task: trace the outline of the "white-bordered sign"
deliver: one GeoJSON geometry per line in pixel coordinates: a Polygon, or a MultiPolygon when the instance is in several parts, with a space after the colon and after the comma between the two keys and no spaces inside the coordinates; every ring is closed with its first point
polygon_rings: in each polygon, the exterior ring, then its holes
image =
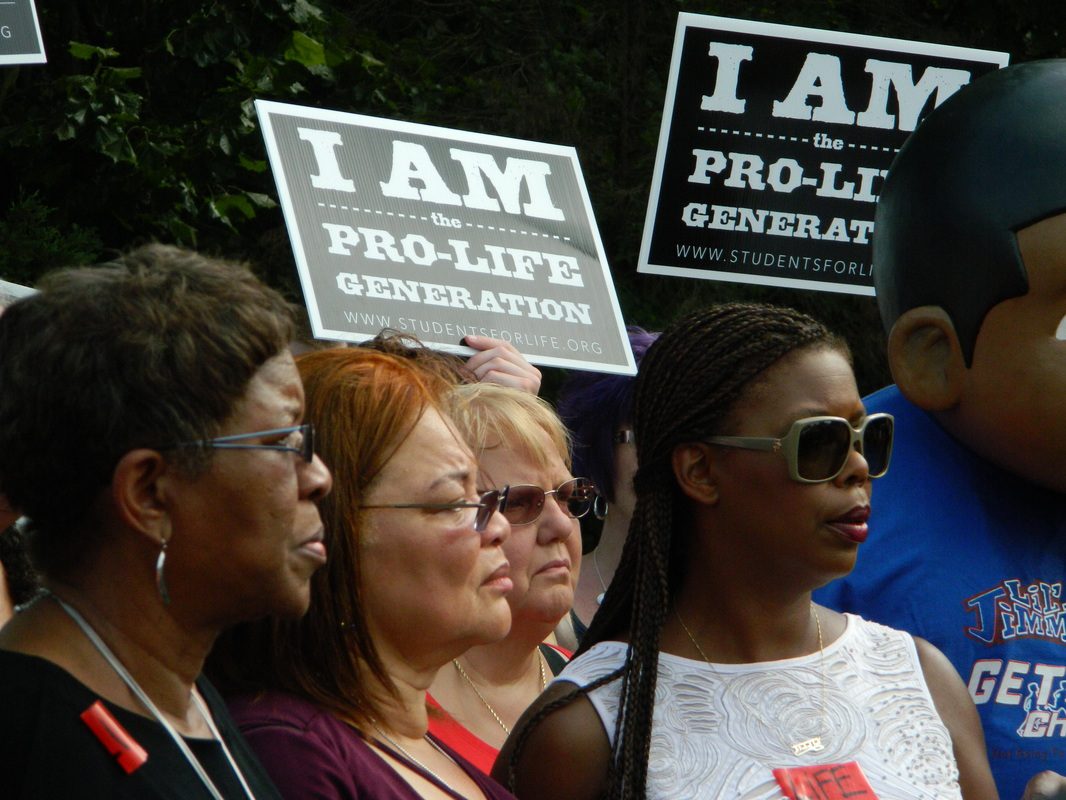
{"type": "Polygon", "coordinates": [[[0,65],[7,65],[37,63],[46,63],[46,57],[34,0],[0,0],[0,65]]]}
{"type": "Polygon", "coordinates": [[[413,334],[435,348],[464,355],[474,352],[459,344],[464,335],[486,335],[511,341],[534,364],[633,375],[635,365],[576,153],[573,148],[266,101],[256,103],[315,337],[361,343],[387,327],[413,334]]]}
{"type": "Polygon", "coordinates": [[[0,309],[16,300],[37,293],[36,289],[19,284],[0,279],[0,309]]]}
{"type": "Polygon", "coordinates": [[[988,71],[1007,65],[1009,55],[1003,53],[684,13],[678,20],[656,162],[638,265],[638,272],[870,295],[874,295],[870,243],[877,195],[892,158],[921,118],[960,88],[988,71]]]}

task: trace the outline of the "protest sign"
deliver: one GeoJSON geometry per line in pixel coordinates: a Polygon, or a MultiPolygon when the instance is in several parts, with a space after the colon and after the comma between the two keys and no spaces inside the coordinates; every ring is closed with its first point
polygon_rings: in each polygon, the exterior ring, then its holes
{"type": "Polygon", "coordinates": [[[0,308],[1,308],[23,297],[36,293],[36,290],[30,287],[0,279],[0,308]]]}
{"type": "Polygon", "coordinates": [[[259,100],[257,107],[315,337],[360,343],[387,327],[413,334],[435,348],[464,355],[474,352],[459,344],[464,335],[486,335],[511,341],[532,363],[635,375],[635,366],[575,150],[571,148],[259,100]]]}
{"type": "Polygon", "coordinates": [[[638,272],[870,295],[874,294],[870,245],[876,198],[893,157],[923,116],[978,76],[1007,64],[1009,54],[683,13],[679,15],[656,163],[638,265],[638,272]]]}
{"type": "Polygon", "coordinates": [[[6,65],[37,63],[46,63],[46,58],[35,6],[33,0],[0,0],[0,65],[6,65]]]}

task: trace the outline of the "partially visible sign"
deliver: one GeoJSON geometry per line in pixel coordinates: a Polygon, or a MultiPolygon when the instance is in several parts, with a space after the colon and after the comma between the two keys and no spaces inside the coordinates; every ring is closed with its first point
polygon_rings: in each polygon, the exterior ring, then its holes
{"type": "Polygon", "coordinates": [[[1009,54],[683,13],[679,17],[653,181],[638,266],[638,272],[870,295],[874,294],[870,245],[876,198],[895,153],[923,116],[978,76],[1007,64],[1009,54]]]}
{"type": "Polygon", "coordinates": [[[23,285],[3,280],[0,280],[0,309],[23,297],[36,293],[37,290],[23,285]]]}
{"type": "Polygon", "coordinates": [[[635,365],[575,150],[571,148],[259,100],[257,106],[315,337],[354,342],[369,340],[385,327],[413,334],[430,346],[464,355],[474,352],[459,343],[466,334],[484,335],[511,341],[532,363],[633,375],[635,365]]]}
{"type": "Polygon", "coordinates": [[[0,65],[11,64],[45,63],[46,58],[35,6],[34,0],[0,0],[0,65]]]}
{"type": "Polygon", "coordinates": [[[773,774],[786,797],[793,800],[878,800],[859,764],[854,761],[843,763],[773,769],[773,774]]]}

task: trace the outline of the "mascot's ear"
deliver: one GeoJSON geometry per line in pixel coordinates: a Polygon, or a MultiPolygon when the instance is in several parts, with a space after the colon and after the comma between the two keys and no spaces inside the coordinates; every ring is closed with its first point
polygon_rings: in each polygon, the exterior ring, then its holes
{"type": "Polygon", "coordinates": [[[966,368],[958,337],[951,319],[942,307],[936,306],[922,306],[908,310],[897,319],[890,332],[888,343],[888,358],[892,376],[903,395],[918,406],[928,411],[943,411],[951,409],[958,403],[963,391],[966,368]]]}

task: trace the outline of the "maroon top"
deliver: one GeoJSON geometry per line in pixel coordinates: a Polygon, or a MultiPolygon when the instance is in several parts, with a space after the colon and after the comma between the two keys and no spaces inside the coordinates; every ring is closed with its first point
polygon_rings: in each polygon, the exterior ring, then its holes
{"type": "MultiPolygon", "coordinates": [[[[229,698],[229,708],[242,733],[283,796],[292,800],[415,800],[421,797],[366,741],[355,729],[310,702],[292,695],[271,692],[257,697],[248,696],[229,698]]],[[[437,744],[450,755],[480,788],[488,800],[514,800],[513,796],[495,781],[481,772],[463,757],[438,740],[437,744]]],[[[456,798],[461,798],[435,777],[398,753],[397,757],[428,780],[456,798]]]]}

